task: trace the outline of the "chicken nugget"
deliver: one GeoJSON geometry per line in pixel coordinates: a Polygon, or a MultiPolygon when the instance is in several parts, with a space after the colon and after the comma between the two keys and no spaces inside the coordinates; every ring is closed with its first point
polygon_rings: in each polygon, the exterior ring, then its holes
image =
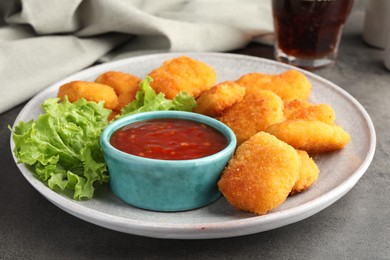
{"type": "Polygon", "coordinates": [[[298,193],[302,192],[306,190],[310,187],[317,181],[319,174],[319,169],[314,160],[310,157],[306,151],[301,150],[297,150],[301,164],[300,165],[299,174],[298,179],[294,185],[290,194],[290,195],[294,195],[298,193]]]}
{"type": "Polygon", "coordinates": [[[107,85],[113,88],[118,97],[118,106],[113,110],[119,111],[125,106],[134,100],[137,92],[140,89],[139,86],[141,79],[131,74],[117,71],[109,71],[100,75],[94,82],[107,85]]]}
{"type": "Polygon", "coordinates": [[[136,93],[139,89],[139,84],[141,80],[140,78],[134,75],[127,73],[116,71],[109,71],[99,75],[96,79],[95,82],[107,85],[113,88],[115,92],[118,95],[125,93],[131,92],[136,93]]]}
{"type": "Polygon", "coordinates": [[[346,131],[342,127],[325,123],[317,120],[312,120],[299,119],[295,120],[289,120],[269,126],[265,131],[284,141],[297,149],[306,151],[310,153],[318,153],[329,152],[341,149],[349,143],[350,137],[346,131]]]}
{"type": "Polygon", "coordinates": [[[110,109],[114,109],[118,104],[118,100],[117,96],[115,92],[111,87],[106,85],[93,82],[77,81],[72,81],[72,82],[62,85],[59,90],[57,95],[62,101],[64,98],[64,96],[68,96],[68,100],[71,102],[74,102],[82,98],[83,98],[89,101],[93,101],[97,102],[104,101],[104,107],[110,109]]]}
{"type": "Polygon", "coordinates": [[[311,104],[310,102],[303,100],[296,99],[294,100],[288,100],[284,101],[284,115],[287,120],[292,119],[297,119],[318,120],[330,124],[334,124],[335,118],[336,118],[335,113],[331,106],[327,104],[311,104]]]}
{"type": "Polygon", "coordinates": [[[148,74],[154,79],[150,84],[153,89],[158,93],[163,92],[166,98],[173,99],[179,92],[184,91],[195,98],[199,97],[201,93],[212,87],[216,82],[216,73],[214,69],[205,63],[186,56],[183,56],[166,61],[158,68],[148,74]]]}
{"type": "Polygon", "coordinates": [[[277,75],[271,75],[259,73],[251,73],[244,75],[235,82],[247,88],[247,92],[249,92],[253,89],[263,89],[272,91],[282,98],[283,100],[294,99],[301,99],[306,100],[310,94],[311,90],[311,84],[304,74],[298,71],[294,70],[289,70],[285,72],[277,75]]]}
{"type": "Polygon", "coordinates": [[[202,114],[214,117],[218,116],[226,109],[241,101],[244,97],[245,93],[245,88],[232,81],[225,81],[214,86],[201,94],[201,96],[196,100],[197,104],[193,111],[202,114]]]}
{"type": "Polygon", "coordinates": [[[280,96],[281,95],[277,92],[282,92],[277,89],[288,89],[289,85],[283,80],[277,77],[274,77],[277,75],[265,74],[256,72],[252,72],[244,75],[237,80],[236,83],[246,88],[246,93],[252,93],[250,92],[255,91],[258,89],[268,90],[273,92],[280,96]]]}
{"type": "Polygon", "coordinates": [[[285,201],[297,180],[299,172],[300,162],[297,151],[291,146],[269,134],[264,132],[259,132],[238,147],[235,154],[226,167],[218,183],[218,187],[229,203],[241,210],[247,211],[261,215],[266,213],[277,207],[285,201]]]}
{"type": "Polygon", "coordinates": [[[258,132],[263,131],[270,125],[284,121],[283,104],[281,98],[271,91],[265,90],[257,90],[256,93],[245,94],[244,99],[242,101],[223,111],[222,115],[218,119],[232,129],[236,136],[238,145],[242,143],[258,132]]]}
{"type": "Polygon", "coordinates": [[[310,82],[308,79],[303,73],[293,69],[290,69],[278,75],[278,76],[290,85],[290,91],[281,99],[301,99],[306,100],[309,96],[311,92],[311,87],[312,87],[310,82]],[[291,98],[287,97],[291,95],[291,98]]]}

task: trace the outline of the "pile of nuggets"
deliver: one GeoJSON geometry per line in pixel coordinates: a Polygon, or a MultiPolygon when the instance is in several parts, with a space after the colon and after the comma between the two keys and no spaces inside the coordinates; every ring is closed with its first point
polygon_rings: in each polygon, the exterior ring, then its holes
{"type": "MultiPolygon", "coordinates": [[[[273,75],[255,72],[243,75],[235,81],[216,82],[216,71],[206,63],[185,56],[181,56],[164,62],[161,66],[147,74],[153,78],[151,86],[158,93],[163,92],[166,98],[173,99],[180,91],[185,91],[196,99],[197,105],[194,112],[216,118],[231,128],[237,137],[238,146],[235,153],[224,170],[218,183],[218,187],[228,202],[238,209],[262,215],[274,209],[284,202],[287,197],[304,191],[313,185],[318,179],[319,169],[311,156],[341,149],[349,143],[350,137],[343,129],[335,123],[335,113],[331,106],[324,104],[314,104],[307,101],[311,91],[311,84],[304,74],[296,70],[288,70],[282,73],[273,75]]],[[[58,95],[62,100],[66,94],[71,102],[81,98],[98,102],[105,101],[105,107],[111,109],[114,114],[135,98],[141,79],[128,73],[110,71],[100,75],[95,82],[74,81],[60,87],[58,95]]]]}

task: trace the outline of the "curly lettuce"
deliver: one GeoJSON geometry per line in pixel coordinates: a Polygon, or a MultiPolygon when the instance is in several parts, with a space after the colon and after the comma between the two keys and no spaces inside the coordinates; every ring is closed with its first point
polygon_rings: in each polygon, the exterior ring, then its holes
{"type": "Polygon", "coordinates": [[[105,109],[102,103],[91,102],[81,99],[73,103],[69,102],[66,98],[63,102],[58,102],[59,98],[49,98],[41,105],[45,113],[39,115],[36,120],[32,120],[26,123],[21,121],[14,128],[12,137],[15,145],[13,152],[18,161],[26,164],[31,165],[38,179],[48,184],[49,188],[54,189],[59,188],[63,191],[66,187],[74,191],[73,198],[79,200],[92,198],[94,193],[94,182],[103,183],[108,182],[109,178],[99,141],[100,136],[107,123],[111,110],[105,109]]]}

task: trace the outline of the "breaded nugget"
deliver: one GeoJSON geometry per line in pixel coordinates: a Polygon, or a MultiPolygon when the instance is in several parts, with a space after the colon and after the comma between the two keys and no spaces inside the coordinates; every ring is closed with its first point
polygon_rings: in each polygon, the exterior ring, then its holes
{"type": "Polygon", "coordinates": [[[259,132],[241,145],[237,149],[235,154],[226,167],[218,183],[218,187],[224,196],[232,205],[241,210],[247,211],[262,215],[277,207],[284,202],[297,180],[299,172],[300,162],[297,151],[291,146],[269,134],[264,132],[259,132]]]}
{"type": "Polygon", "coordinates": [[[294,195],[296,194],[304,191],[310,187],[317,181],[319,174],[319,169],[314,160],[310,157],[306,151],[301,150],[297,150],[301,164],[299,171],[299,175],[298,179],[294,185],[290,194],[290,195],[294,195]]]}
{"type": "Polygon", "coordinates": [[[245,93],[245,88],[232,81],[225,81],[214,86],[201,94],[201,95],[196,101],[198,105],[194,108],[194,112],[214,117],[218,116],[226,109],[241,101],[244,97],[245,93]]]}
{"type": "Polygon", "coordinates": [[[311,104],[310,102],[303,100],[296,99],[294,100],[288,100],[284,101],[284,115],[287,120],[292,119],[297,119],[318,120],[330,124],[334,124],[335,118],[336,118],[335,113],[331,106],[327,104],[311,104]]]}
{"type": "Polygon", "coordinates": [[[100,75],[94,82],[107,85],[113,88],[118,97],[118,106],[113,110],[119,111],[126,105],[133,101],[137,92],[139,89],[139,84],[141,79],[131,74],[117,71],[109,71],[100,75]]]}
{"type": "Polygon", "coordinates": [[[237,80],[236,83],[246,88],[246,93],[250,93],[259,89],[268,90],[269,90],[275,93],[280,96],[281,95],[277,92],[282,92],[277,89],[284,90],[282,89],[287,89],[289,88],[289,84],[280,78],[275,76],[277,76],[278,75],[265,74],[256,72],[252,72],[244,75],[237,80]]]}
{"type": "Polygon", "coordinates": [[[282,99],[299,99],[306,100],[309,96],[311,92],[311,84],[307,77],[302,73],[296,70],[292,69],[291,69],[279,74],[279,77],[283,79],[285,81],[290,85],[290,93],[286,94],[282,99]],[[291,95],[291,98],[288,97],[288,95],[291,95]]]}
{"type": "Polygon", "coordinates": [[[148,74],[154,79],[150,84],[157,93],[163,92],[166,98],[173,99],[179,92],[184,91],[196,98],[203,92],[215,85],[216,81],[216,73],[214,69],[205,63],[186,56],[183,56],[166,61],[158,68],[148,74]]]}
{"type": "Polygon", "coordinates": [[[112,87],[117,94],[121,94],[129,92],[129,90],[135,93],[139,90],[139,83],[141,80],[140,78],[134,75],[127,73],[116,71],[109,71],[99,75],[96,79],[95,82],[102,84],[108,85],[108,86],[112,87]]]}
{"type": "Polygon", "coordinates": [[[285,72],[277,75],[273,75],[258,73],[251,73],[244,75],[239,79],[235,82],[247,88],[247,92],[249,92],[253,89],[263,89],[272,91],[282,98],[283,100],[294,99],[300,99],[305,100],[309,97],[311,90],[311,84],[304,74],[298,71],[294,70],[289,70],[285,72]]]}
{"type": "Polygon", "coordinates": [[[283,122],[269,126],[265,131],[284,141],[297,149],[304,150],[310,153],[318,153],[334,151],[341,149],[349,143],[350,137],[346,131],[342,127],[325,123],[317,120],[312,120],[299,119],[295,120],[287,120],[283,122]]]}
{"type": "Polygon", "coordinates": [[[256,93],[245,94],[244,99],[240,102],[225,110],[218,119],[232,129],[236,136],[238,145],[242,143],[258,132],[263,131],[270,125],[284,121],[283,104],[281,98],[271,91],[265,90],[257,90],[256,93]]]}
{"type": "Polygon", "coordinates": [[[68,101],[73,102],[83,98],[89,101],[93,101],[97,102],[104,101],[104,107],[110,109],[114,109],[118,104],[118,100],[117,96],[115,92],[111,87],[106,85],[93,82],[77,81],[72,81],[72,82],[65,84],[61,86],[57,95],[63,101],[64,96],[68,96],[68,101]]]}

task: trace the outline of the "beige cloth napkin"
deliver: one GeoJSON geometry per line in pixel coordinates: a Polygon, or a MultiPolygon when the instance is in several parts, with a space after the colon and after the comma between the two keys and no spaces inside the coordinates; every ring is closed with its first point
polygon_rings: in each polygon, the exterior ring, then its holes
{"type": "Polygon", "coordinates": [[[0,114],[5,111],[27,100],[49,85],[71,74],[98,62],[104,62],[148,53],[188,51],[203,52],[227,51],[242,47],[254,40],[267,42],[273,30],[270,4],[269,0],[122,0],[52,0],[48,1],[32,0],[2,0],[0,7],[0,114]]]}

